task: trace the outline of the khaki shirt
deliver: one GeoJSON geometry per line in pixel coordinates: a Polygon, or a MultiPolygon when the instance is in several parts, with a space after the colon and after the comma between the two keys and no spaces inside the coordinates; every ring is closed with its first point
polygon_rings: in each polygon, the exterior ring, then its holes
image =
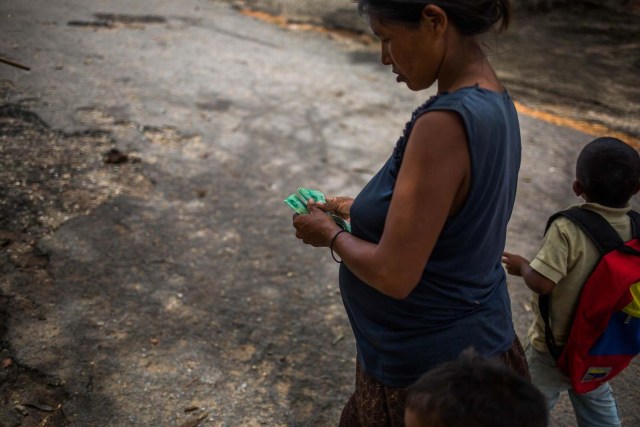
{"type": "MultiPolygon", "coordinates": [[[[551,225],[546,233],[538,253],[530,264],[533,269],[556,284],[550,295],[550,321],[555,340],[558,345],[566,344],[568,336],[582,286],[594,268],[600,256],[595,246],[587,236],[575,224],[565,217],[558,217],[551,225]]],[[[630,205],[620,208],[610,208],[594,203],[584,203],[576,206],[594,211],[602,215],[609,222],[624,241],[631,239],[631,223],[629,218],[626,214],[630,209],[630,205]]],[[[532,305],[536,318],[534,322],[529,329],[528,337],[533,347],[539,351],[548,352],[545,340],[545,326],[538,305],[538,294],[532,293],[532,305]]]]}

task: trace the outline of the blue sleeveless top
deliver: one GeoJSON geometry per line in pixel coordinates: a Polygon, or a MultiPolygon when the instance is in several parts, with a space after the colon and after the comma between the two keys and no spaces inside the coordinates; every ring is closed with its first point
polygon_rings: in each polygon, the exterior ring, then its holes
{"type": "Polygon", "coordinates": [[[351,210],[352,235],[374,243],[379,242],[409,135],[417,118],[430,110],[453,110],[462,118],[466,131],[471,163],[471,182],[467,198],[459,212],[447,220],[416,287],[406,299],[398,300],[388,297],[361,281],[342,263],[339,276],[341,294],[356,340],[359,361],[365,372],[384,384],[393,387],[406,387],[416,381],[421,374],[442,362],[455,359],[461,351],[472,345],[479,354],[494,356],[507,352],[515,337],[505,273],[500,261],[505,245],[507,224],[513,208],[521,156],[520,134],[517,113],[508,92],[498,93],[475,86],[435,96],[415,110],[388,161],[363,189],[354,201],[351,210]]]}

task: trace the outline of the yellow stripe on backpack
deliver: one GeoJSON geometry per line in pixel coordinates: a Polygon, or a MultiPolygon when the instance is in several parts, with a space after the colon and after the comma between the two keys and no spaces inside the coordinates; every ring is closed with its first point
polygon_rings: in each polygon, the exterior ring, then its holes
{"type": "Polygon", "coordinates": [[[632,285],[631,285],[629,289],[633,299],[632,302],[627,305],[622,311],[627,314],[633,317],[640,318],[640,282],[638,282],[632,285]]]}

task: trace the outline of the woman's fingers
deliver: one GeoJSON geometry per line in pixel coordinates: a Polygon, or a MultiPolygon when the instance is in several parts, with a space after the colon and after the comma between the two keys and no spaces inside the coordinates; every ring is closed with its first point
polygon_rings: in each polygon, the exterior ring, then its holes
{"type": "Polygon", "coordinates": [[[328,211],[338,211],[339,206],[340,204],[337,199],[339,199],[336,197],[331,198],[327,199],[327,203],[325,205],[328,211]]]}
{"type": "Polygon", "coordinates": [[[344,197],[340,196],[327,199],[324,210],[328,212],[333,212],[343,218],[348,220],[350,217],[350,210],[353,199],[348,197],[344,197]]]}

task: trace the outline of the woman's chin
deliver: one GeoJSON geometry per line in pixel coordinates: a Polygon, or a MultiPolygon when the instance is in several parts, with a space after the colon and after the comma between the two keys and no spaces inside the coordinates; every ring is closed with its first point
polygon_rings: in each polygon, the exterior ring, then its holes
{"type": "Polygon", "coordinates": [[[407,87],[409,89],[413,91],[416,91],[420,89],[417,89],[412,85],[410,81],[399,75],[396,78],[396,82],[400,84],[404,83],[407,87]]]}
{"type": "Polygon", "coordinates": [[[412,86],[410,82],[403,80],[398,82],[399,83],[404,83],[407,87],[409,89],[413,91],[415,91],[419,90],[412,86]]]}

